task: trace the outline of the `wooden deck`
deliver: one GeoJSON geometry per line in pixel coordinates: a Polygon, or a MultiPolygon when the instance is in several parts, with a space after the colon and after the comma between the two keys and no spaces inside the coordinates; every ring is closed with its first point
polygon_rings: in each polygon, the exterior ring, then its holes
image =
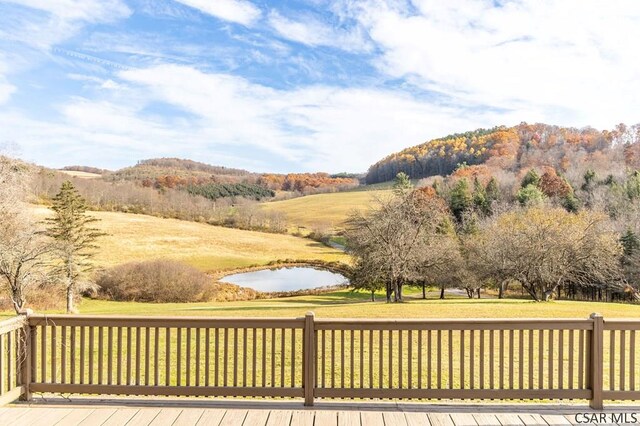
{"type": "MultiPolygon", "coordinates": [[[[300,409],[299,404],[277,403],[258,404],[254,403],[245,404],[233,401],[205,403],[173,400],[162,401],[133,401],[48,401],[29,404],[19,403],[0,408],[0,424],[5,426],[50,425],[68,426],[87,425],[125,425],[129,426],[149,425],[266,426],[294,425],[323,426],[448,426],[489,425],[494,426],[523,425],[577,425],[576,413],[597,413],[582,405],[554,406],[540,406],[529,404],[515,405],[449,405],[325,403],[313,408],[300,409]]],[[[612,406],[603,413],[636,413],[640,422],[640,406],[612,406]]],[[[623,424],[611,422],[599,424],[623,424]]]]}

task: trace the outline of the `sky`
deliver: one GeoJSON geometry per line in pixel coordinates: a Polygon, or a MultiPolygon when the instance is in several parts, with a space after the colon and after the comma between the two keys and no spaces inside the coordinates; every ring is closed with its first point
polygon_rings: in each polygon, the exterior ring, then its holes
{"type": "Polygon", "coordinates": [[[636,0],[599,1],[593,0],[145,0],[0,0],[0,145],[18,147],[21,158],[50,167],[81,165],[117,169],[147,158],[178,157],[259,172],[364,172],[368,166],[392,152],[452,133],[523,122],[612,129],[617,123],[640,123],[640,2],[636,0]]]}

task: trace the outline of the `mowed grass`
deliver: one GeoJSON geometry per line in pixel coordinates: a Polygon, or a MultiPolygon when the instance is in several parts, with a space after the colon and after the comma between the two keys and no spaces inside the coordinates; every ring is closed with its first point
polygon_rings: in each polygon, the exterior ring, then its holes
{"type": "Polygon", "coordinates": [[[303,317],[306,312],[313,311],[318,318],[587,318],[592,312],[598,312],[608,318],[640,318],[640,306],[627,304],[569,301],[555,301],[542,303],[521,299],[483,299],[451,298],[446,300],[410,298],[404,303],[386,303],[381,296],[376,302],[371,302],[369,294],[344,290],[316,295],[234,302],[178,303],[150,304],[152,303],[118,302],[85,299],[80,306],[81,314],[153,315],[188,316],[286,317],[303,317]]]}
{"type": "MultiPolygon", "coordinates": [[[[289,259],[335,261],[348,261],[348,255],[311,240],[291,236],[233,229],[192,222],[141,215],[112,212],[93,212],[90,214],[100,220],[94,225],[108,235],[99,239],[99,250],[94,260],[97,266],[108,267],[128,262],[167,258],[179,260],[205,271],[234,269],[254,265],[263,265],[273,261],[289,259]]],[[[43,207],[34,207],[34,213],[43,220],[51,211],[43,207]]]]}
{"type": "Polygon", "coordinates": [[[290,225],[312,229],[316,227],[340,228],[344,223],[352,211],[365,209],[371,205],[375,197],[386,197],[391,194],[391,190],[373,190],[371,191],[352,191],[312,195],[286,200],[263,203],[260,208],[269,211],[275,211],[285,214],[290,225]]]}

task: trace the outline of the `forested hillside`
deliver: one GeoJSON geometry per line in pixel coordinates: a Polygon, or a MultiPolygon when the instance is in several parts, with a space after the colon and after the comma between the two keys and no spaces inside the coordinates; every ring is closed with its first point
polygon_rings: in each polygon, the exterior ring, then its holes
{"type": "Polygon", "coordinates": [[[452,174],[460,164],[474,165],[483,164],[492,169],[514,171],[534,167],[550,166],[562,172],[566,172],[573,166],[592,162],[594,167],[623,160],[630,168],[640,167],[640,125],[628,127],[622,124],[610,131],[600,131],[589,127],[581,129],[570,128],[541,124],[522,124],[512,127],[501,126],[490,129],[483,129],[451,135],[408,148],[390,155],[371,166],[367,174],[366,181],[370,184],[392,180],[399,172],[403,172],[413,179],[452,174]]]}

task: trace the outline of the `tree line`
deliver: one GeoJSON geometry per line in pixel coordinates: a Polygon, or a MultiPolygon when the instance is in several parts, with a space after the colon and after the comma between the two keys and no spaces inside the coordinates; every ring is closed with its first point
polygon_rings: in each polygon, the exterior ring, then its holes
{"type": "Polygon", "coordinates": [[[372,291],[385,290],[387,301],[402,301],[404,286],[422,286],[424,298],[426,286],[440,286],[440,297],[444,298],[445,287],[465,288],[469,297],[480,297],[481,288],[495,288],[502,298],[508,288],[515,285],[536,301],[560,298],[640,301],[640,171],[629,172],[623,180],[600,176],[592,170],[585,171],[580,187],[575,188],[566,177],[549,167],[543,172],[528,170],[519,182],[512,185],[493,176],[474,175],[463,165],[465,172],[413,188],[407,174],[398,173],[392,196],[377,199],[370,211],[354,213],[348,220],[346,235],[348,249],[355,261],[352,283],[357,288],[372,291]]]}

